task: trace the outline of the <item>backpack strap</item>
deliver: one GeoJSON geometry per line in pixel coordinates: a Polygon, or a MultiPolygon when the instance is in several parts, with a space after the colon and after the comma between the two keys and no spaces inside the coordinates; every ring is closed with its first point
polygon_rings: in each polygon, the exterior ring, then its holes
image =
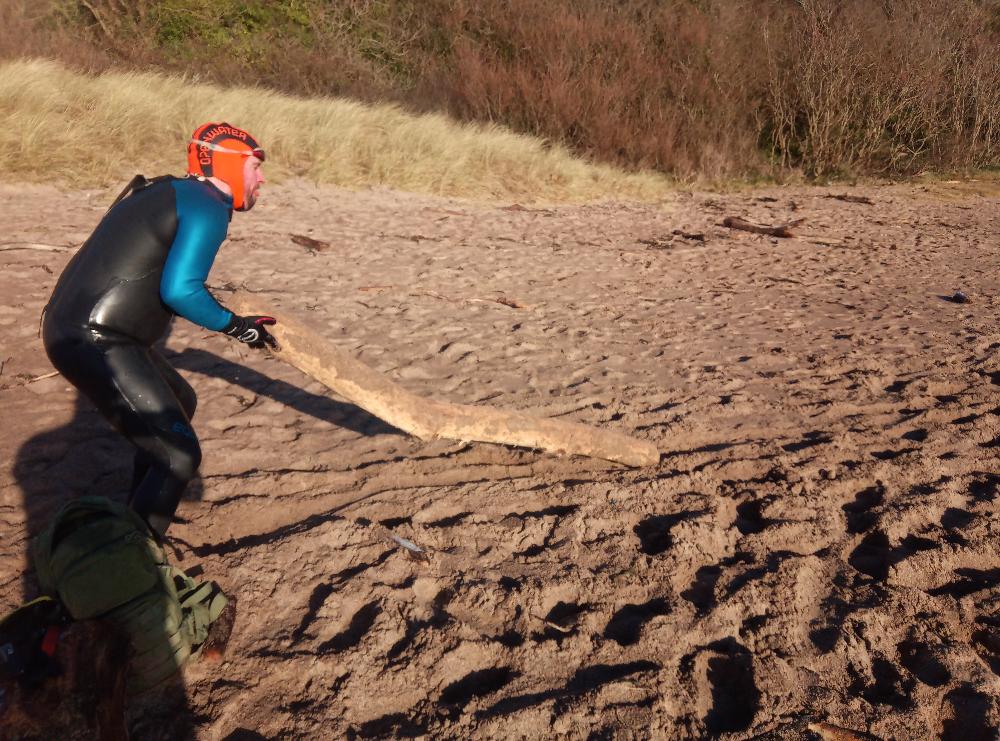
{"type": "Polygon", "coordinates": [[[207,638],[210,625],[220,617],[229,600],[215,581],[197,582],[184,572],[175,567],[169,567],[171,571],[177,591],[177,595],[184,615],[184,630],[188,636],[192,647],[197,647],[192,653],[196,656],[200,651],[201,646],[207,638]]]}

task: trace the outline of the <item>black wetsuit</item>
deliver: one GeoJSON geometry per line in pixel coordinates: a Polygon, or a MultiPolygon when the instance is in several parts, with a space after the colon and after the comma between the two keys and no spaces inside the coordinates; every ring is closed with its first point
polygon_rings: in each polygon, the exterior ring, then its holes
{"type": "Polygon", "coordinates": [[[113,426],[138,447],[130,499],[133,507],[162,533],[174,513],[187,482],[194,477],[202,457],[198,440],[189,423],[198,401],[192,388],[152,346],[165,332],[174,313],[210,329],[222,330],[233,316],[206,291],[204,283],[219,248],[226,235],[232,211],[232,200],[206,180],[165,178],[137,190],[112,207],[62,273],[46,309],[42,336],[48,357],[63,376],[89,398],[113,426]]]}

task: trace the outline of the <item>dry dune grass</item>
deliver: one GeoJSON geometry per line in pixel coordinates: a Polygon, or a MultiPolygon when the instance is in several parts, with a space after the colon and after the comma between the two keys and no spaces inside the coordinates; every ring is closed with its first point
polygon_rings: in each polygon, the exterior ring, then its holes
{"type": "Polygon", "coordinates": [[[631,170],[648,168],[690,181],[913,176],[922,172],[961,172],[994,166],[1000,156],[1000,4],[995,0],[678,0],[404,0],[294,0],[6,0],[0,3],[0,59],[47,57],[87,72],[128,69],[193,74],[223,85],[259,85],[296,96],[344,96],[369,103],[394,102],[415,113],[445,113],[459,120],[495,124],[564,145],[575,154],[631,170]]]}
{"type": "Polygon", "coordinates": [[[393,105],[369,105],[333,98],[305,99],[256,88],[224,88],[183,77],[121,71],[86,76],[46,60],[18,60],[0,65],[0,166],[6,177],[94,184],[114,184],[137,171],[149,174],[183,170],[183,143],[197,124],[209,120],[226,120],[250,129],[266,148],[272,161],[268,173],[279,178],[291,175],[352,188],[382,185],[411,191],[470,198],[516,198],[528,200],[655,199],[670,187],[666,177],[653,174],[632,174],[573,157],[566,148],[490,125],[460,124],[438,114],[412,115],[393,105]]]}

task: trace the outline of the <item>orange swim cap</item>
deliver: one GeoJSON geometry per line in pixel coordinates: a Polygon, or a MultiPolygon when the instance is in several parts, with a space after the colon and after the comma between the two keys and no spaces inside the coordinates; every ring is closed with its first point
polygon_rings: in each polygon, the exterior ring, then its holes
{"type": "Polygon", "coordinates": [[[231,187],[233,195],[233,207],[237,210],[246,210],[243,169],[247,157],[254,156],[263,161],[265,157],[264,151],[248,132],[223,122],[221,123],[206,123],[196,129],[188,146],[188,173],[202,177],[217,177],[231,187]]]}

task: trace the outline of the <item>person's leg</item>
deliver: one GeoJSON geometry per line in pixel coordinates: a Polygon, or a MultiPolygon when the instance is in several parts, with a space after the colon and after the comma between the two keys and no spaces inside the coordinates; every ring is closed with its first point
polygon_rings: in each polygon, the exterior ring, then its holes
{"type": "Polygon", "coordinates": [[[124,405],[120,412],[119,430],[147,455],[150,465],[132,495],[132,507],[162,536],[171,521],[185,487],[195,475],[201,460],[200,446],[184,409],[170,384],[161,373],[148,348],[137,344],[115,344],[106,350],[108,366],[124,405]]]}
{"type": "Polygon", "coordinates": [[[147,474],[154,461],[152,457],[142,449],[137,449],[133,461],[133,471],[129,489],[128,504],[131,505],[135,493],[147,474]]]}
{"type": "MultiPolygon", "coordinates": [[[[197,397],[195,391],[190,385],[156,349],[151,348],[149,352],[152,361],[179,401],[189,421],[193,418],[197,405],[197,397]]],[[[154,463],[154,459],[142,449],[137,449],[134,460],[132,482],[130,488],[129,502],[131,503],[136,491],[154,463]]]]}
{"type": "Polygon", "coordinates": [[[198,403],[197,396],[193,388],[163,356],[154,348],[150,348],[149,353],[152,361],[179,401],[189,421],[193,419],[198,403]]]}
{"type": "Polygon", "coordinates": [[[82,334],[56,335],[46,332],[46,349],[55,367],[89,398],[114,427],[142,451],[149,466],[135,488],[131,505],[158,533],[163,534],[171,520],[185,486],[195,474],[201,459],[200,447],[184,409],[150,355],[149,348],[134,342],[119,339],[91,342],[82,334]]]}

